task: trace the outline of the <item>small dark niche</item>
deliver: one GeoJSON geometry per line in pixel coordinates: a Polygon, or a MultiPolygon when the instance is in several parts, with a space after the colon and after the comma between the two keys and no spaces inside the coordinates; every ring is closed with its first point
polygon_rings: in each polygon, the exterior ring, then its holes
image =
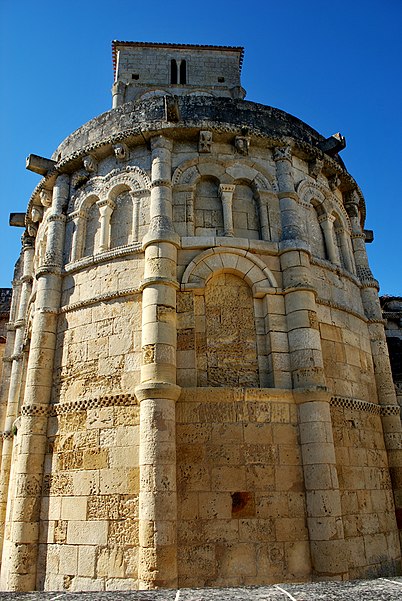
{"type": "Polygon", "coordinates": [[[255,505],[254,494],[250,492],[243,491],[231,493],[232,503],[232,517],[251,517],[255,516],[255,505]]]}

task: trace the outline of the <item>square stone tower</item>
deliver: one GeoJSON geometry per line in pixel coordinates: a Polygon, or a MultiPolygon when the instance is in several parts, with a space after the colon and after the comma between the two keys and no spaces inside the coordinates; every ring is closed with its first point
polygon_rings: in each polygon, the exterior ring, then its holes
{"type": "Polygon", "coordinates": [[[245,92],[240,85],[240,74],[243,58],[243,47],[234,47],[162,44],[114,41],[112,45],[115,80],[113,88],[113,107],[119,106],[125,102],[158,96],[187,94],[231,98],[244,98],[245,92]]]}

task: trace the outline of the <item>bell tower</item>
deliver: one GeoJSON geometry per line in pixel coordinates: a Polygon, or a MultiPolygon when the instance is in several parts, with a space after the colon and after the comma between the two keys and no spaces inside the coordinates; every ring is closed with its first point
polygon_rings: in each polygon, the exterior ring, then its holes
{"type": "Polygon", "coordinates": [[[112,90],[113,108],[132,100],[147,99],[153,96],[178,95],[197,95],[241,99],[245,98],[245,91],[239,83],[244,51],[243,47],[207,46],[201,45],[129,42],[113,41],[112,44],[115,78],[112,90]]]}

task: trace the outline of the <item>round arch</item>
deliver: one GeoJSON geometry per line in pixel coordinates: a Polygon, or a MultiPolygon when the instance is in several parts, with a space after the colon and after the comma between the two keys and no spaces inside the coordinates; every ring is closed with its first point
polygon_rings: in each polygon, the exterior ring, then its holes
{"type": "Polygon", "coordinates": [[[227,247],[221,248],[220,247],[207,250],[201,253],[190,262],[183,274],[181,283],[183,290],[203,290],[210,278],[220,273],[231,273],[243,279],[252,289],[254,295],[260,295],[261,291],[278,287],[275,277],[269,268],[257,257],[250,252],[239,249],[227,247]]]}

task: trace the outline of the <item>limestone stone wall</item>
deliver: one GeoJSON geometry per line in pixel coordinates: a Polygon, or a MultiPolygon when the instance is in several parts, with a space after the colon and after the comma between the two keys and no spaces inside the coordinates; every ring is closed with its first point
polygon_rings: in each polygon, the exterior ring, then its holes
{"type": "Polygon", "coordinates": [[[306,519],[306,510],[300,449],[298,443],[297,408],[289,394],[265,390],[204,388],[184,390],[177,406],[178,494],[178,555],[179,587],[250,585],[268,581],[301,580],[308,579],[311,570],[306,519]]]}
{"type": "MultiPolygon", "coordinates": [[[[237,99],[190,96],[191,84],[176,95],[155,95],[155,83],[117,81],[114,90],[116,108],[74,132],[55,152],[29,202],[20,268],[16,278],[7,358],[7,382],[1,397],[3,437],[0,486],[0,544],[3,548],[0,586],[16,590],[102,590],[251,585],[280,581],[360,577],[397,572],[401,553],[397,541],[402,499],[401,423],[387,354],[377,283],[370,270],[365,249],[365,202],[359,189],[339,158],[340,137],[324,138],[307,125],[278,110],[237,99]],[[136,103],[123,103],[125,93],[139,92],[143,83],[151,95],[136,103]]],[[[147,71],[131,72],[138,47],[133,45],[117,68],[123,79],[147,71]]],[[[159,70],[162,55],[171,61],[165,47],[141,54],[159,70]]],[[[205,75],[210,56],[193,47],[187,71],[203,56],[205,75]]],[[[240,52],[229,55],[228,76],[240,52]]],[[[185,60],[188,48],[180,47],[177,60],[185,60]]],[[[207,74],[226,63],[222,57],[207,74]]]]}
{"type": "Polygon", "coordinates": [[[138,504],[139,482],[138,452],[139,444],[139,408],[134,399],[126,395],[98,398],[69,407],[49,418],[48,439],[40,514],[41,518],[40,526],[37,586],[46,590],[107,590],[136,588],[138,555],[138,504]]]}
{"type": "Polygon", "coordinates": [[[342,508],[343,522],[350,578],[358,578],[365,574],[372,577],[395,570],[400,556],[400,544],[396,524],[392,488],[381,420],[374,407],[372,412],[361,410],[350,402],[349,406],[334,405],[331,409],[331,414],[342,508]]]}

